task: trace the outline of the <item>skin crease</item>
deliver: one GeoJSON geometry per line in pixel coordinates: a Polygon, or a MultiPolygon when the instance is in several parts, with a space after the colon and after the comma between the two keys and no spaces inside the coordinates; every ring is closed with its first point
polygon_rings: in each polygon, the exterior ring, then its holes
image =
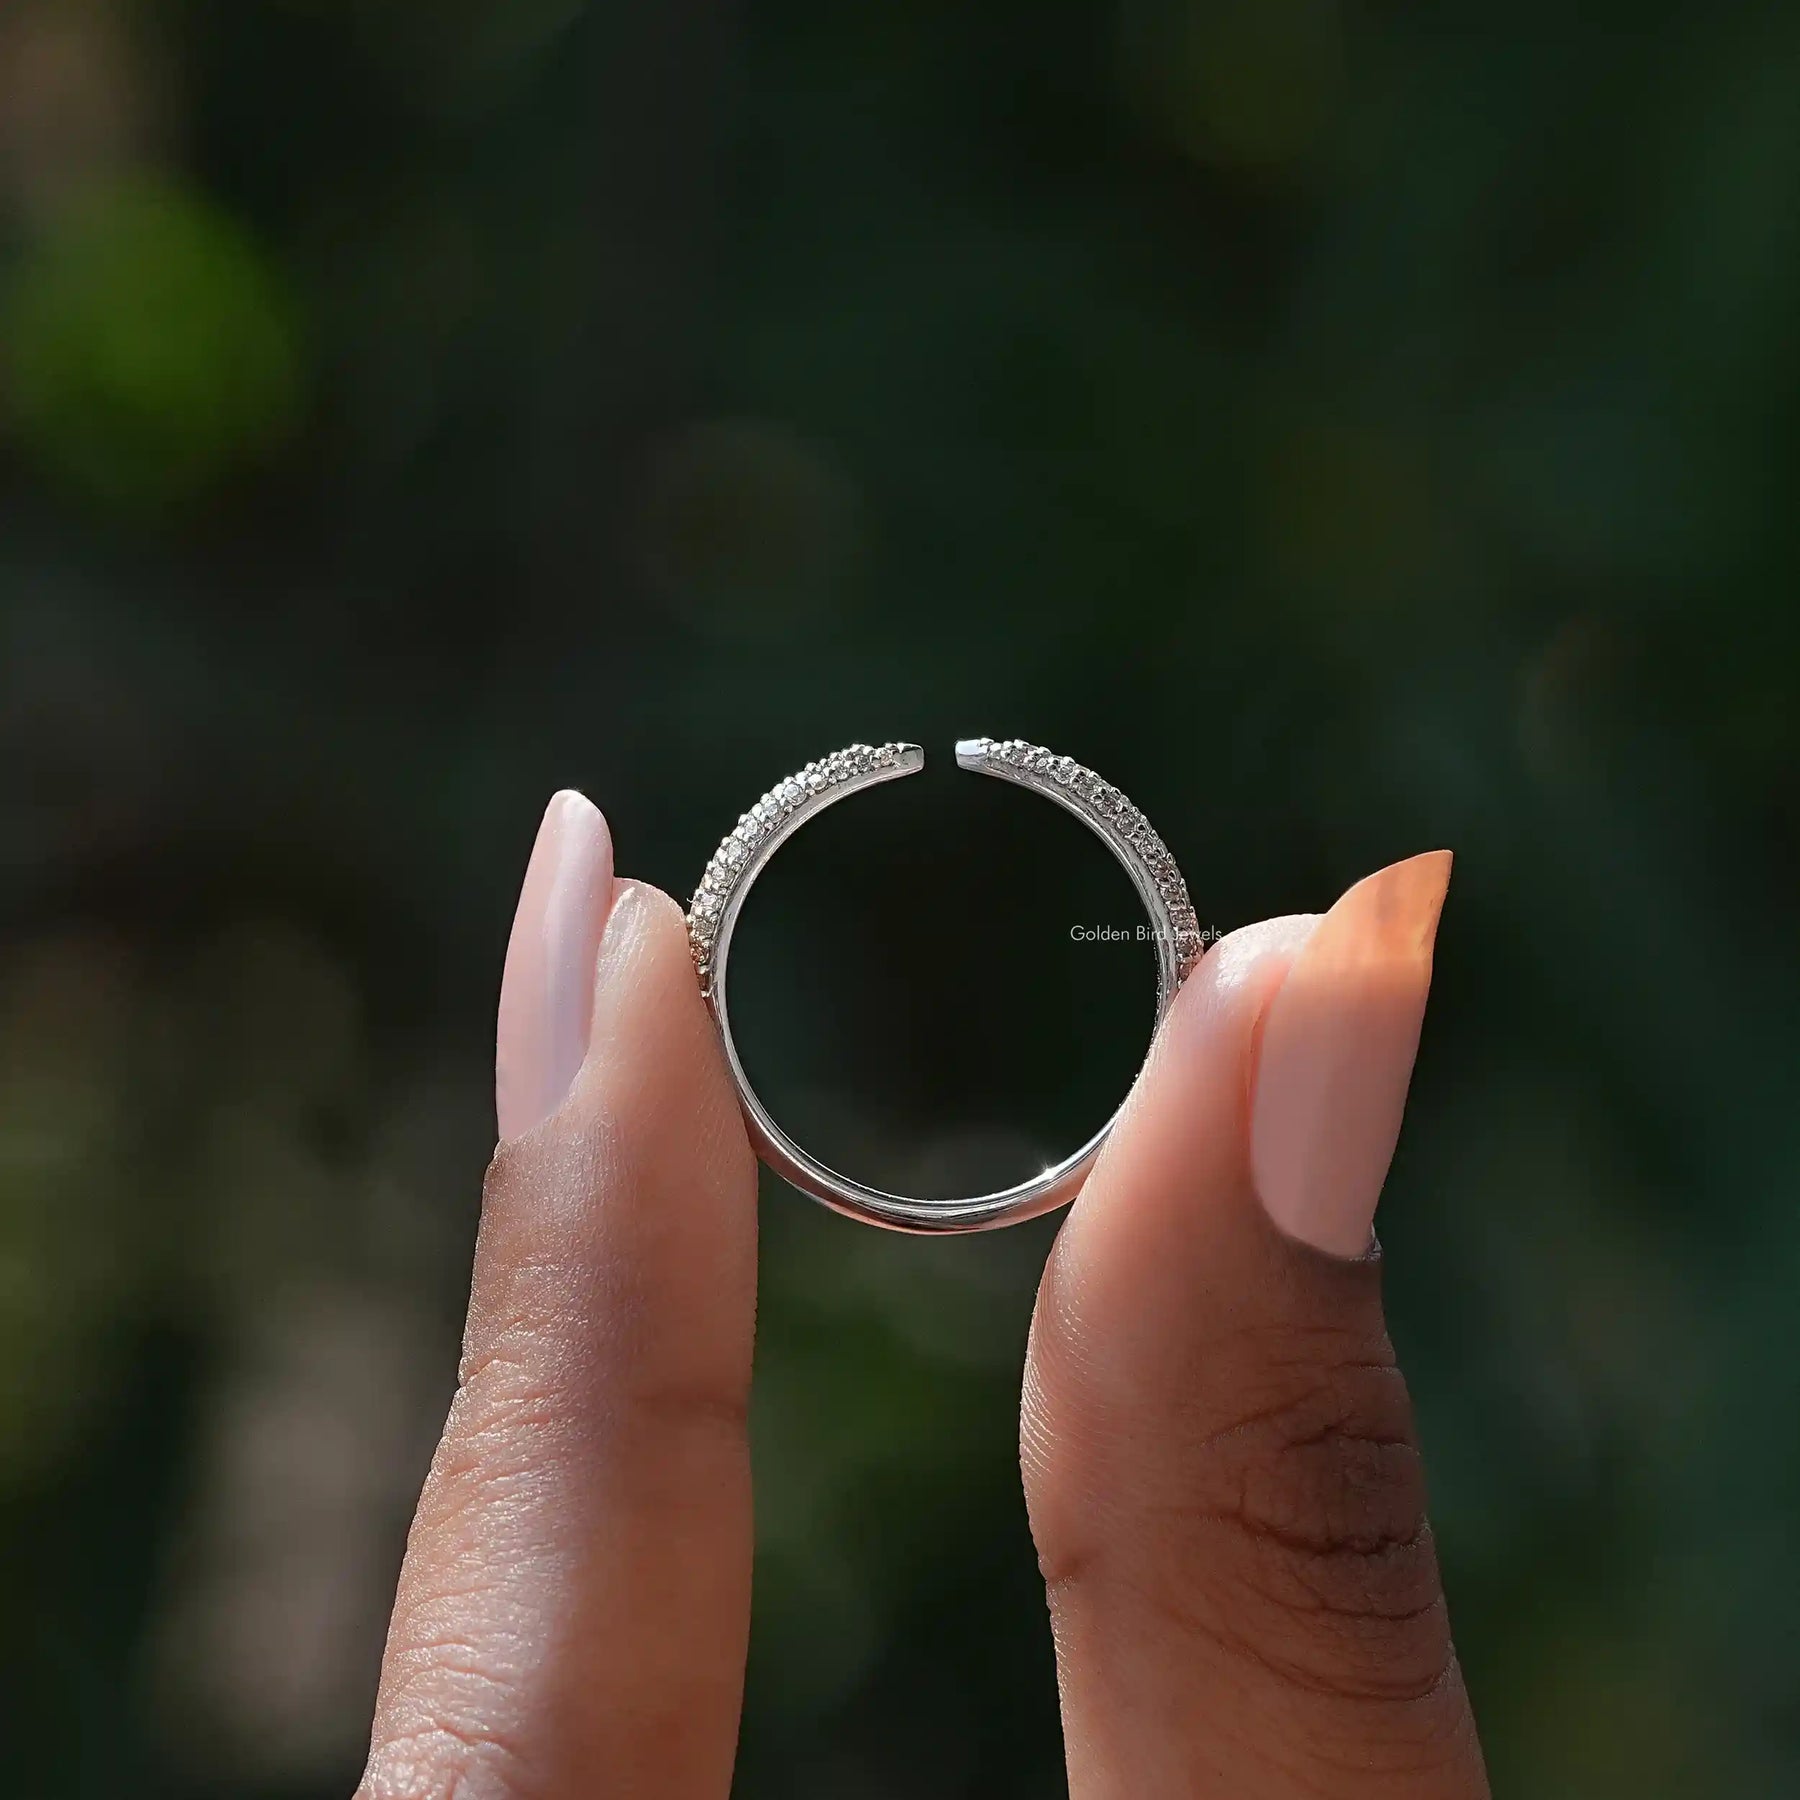
{"type": "MultiPolygon", "coordinates": [[[[1379,1255],[1335,1256],[1278,1227],[1255,1187],[1252,1120],[1272,1104],[1285,1132],[1313,1127],[1302,1091],[1331,1060],[1302,1032],[1289,1066],[1309,1071],[1288,1096],[1259,1094],[1274,1003],[1319,923],[1302,917],[1249,928],[1216,945],[1180,993],[1118,1127],[1059,1235],[1037,1303],[1024,1380],[1021,1459],[1057,1649],[1072,1800],[1478,1800],[1489,1793],[1438,1585],[1406,1395],[1381,1324],[1379,1255]]],[[[586,1056],[560,1105],[497,1151],[486,1184],[461,1382],[409,1541],[359,1800],[728,1800],[747,1637],[752,1536],[745,1424],[754,1322],[756,1173],[720,1050],[695,984],[679,908],[656,890],[621,880],[605,895],[586,1056]]],[[[1354,982],[1334,1010],[1329,979],[1306,988],[1304,1014],[1352,1042],[1360,1031],[1354,982]]],[[[1392,1151],[1357,1127],[1347,1185],[1362,1194],[1392,1151]]],[[[1407,1051],[1383,1079],[1402,1095],[1412,1052],[1390,1006],[1366,1037],[1407,1051]]],[[[1302,1160],[1308,1182],[1330,1181],[1330,1146],[1311,1137],[1302,1160]]],[[[1347,1203],[1328,1193],[1321,1213],[1341,1232],[1347,1203]]],[[[1324,963],[1362,966],[1338,944],[1324,963]]]]}

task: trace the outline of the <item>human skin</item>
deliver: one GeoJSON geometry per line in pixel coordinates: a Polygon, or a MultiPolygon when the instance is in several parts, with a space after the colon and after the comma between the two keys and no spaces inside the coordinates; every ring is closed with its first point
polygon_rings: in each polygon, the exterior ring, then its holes
{"type": "MultiPolygon", "coordinates": [[[[1215,944],[1178,996],[1114,1132],[1055,1240],[1038,1297],[1023,1377],[1021,1463],[1055,1639],[1071,1800],[1473,1800],[1489,1791],[1439,1584],[1408,1400],[1383,1324],[1373,1218],[1413,1067],[1450,858],[1437,852],[1378,871],[1326,912],[1252,925],[1215,944]]],[[[581,795],[559,794],[541,827],[514,927],[499,1017],[499,1145],[486,1182],[459,1388],[408,1540],[360,1800],[726,1800],[731,1784],[750,1609],[751,1505],[747,1428],[756,1278],[756,1168],[673,900],[614,874],[605,821],[581,795]]]]}

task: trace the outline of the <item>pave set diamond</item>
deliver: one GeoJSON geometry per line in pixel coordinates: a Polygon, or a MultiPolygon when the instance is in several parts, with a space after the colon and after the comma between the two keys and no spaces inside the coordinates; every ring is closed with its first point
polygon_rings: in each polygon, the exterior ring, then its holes
{"type": "Polygon", "coordinates": [[[1122,840],[1150,877],[1168,911],[1180,978],[1184,981],[1202,955],[1204,942],[1186,884],[1172,853],[1143,813],[1122,792],[1092,770],[1043,747],[1018,740],[977,739],[972,746],[984,752],[988,760],[1007,769],[1054,783],[1078,811],[1088,816],[1110,840],[1122,840]]]}
{"type": "MultiPolygon", "coordinates": [[[[907,1232],[952,1233],[982,1230],[1037,1216],[1069,1201],[1080,1189],[1112,1128],[1111,1120],[1074,1151],[1010,1188],[964,1197],[909,1198],[856,1180],[812,1156],[785,1131],[754,1091],[733,1041],[726,990],[731,947],[741,907],[758,874],[788,836],[836,800],[924,767],[924,751],[915,743],[857,744],[810,764],[771,787],[742,817],[714,854],[691,901],[687,921],[693,960],[753,1142],[762,1160],[794,1186],[832,1209],[868,1223],[907,1232]]],[[[1066,808],[1097,834],[1126,869],[1149,916],[1155,953],[1158,1027],[1203,950],[1203,937],[1180,870],[1162,838],[1123,793],[1074,760],[1022,740],[958,740],[954,758],[960,768],[1011,782],[1066,808]]]]}
{"type": "MultiPolygon", "coordinates": [[[[848,784],[863,785],[872,774],[899,773],[909,746],[890,742],[879,746],[855,744],[810,764],[776,784],[747,810],[716,850],[691,901],[687,917],[690,945],[703,993],[711,994],[714,944],[727,903],[752,870],[760,849],[842,794],[848,784]]],[[[1109,841],[1140,866],[1166,908],[1179,980],[1185,980],[1205,948],[1197,918],[1176,860],[1146,817],[1121,791],[1081,764],[1026,741],[983,739],[959,746],[987,763],[989,772],[1030,786],[1060,790],[1053,796],[1080,813],[1109,841]]]]}
{"type": "Polygon", "coordinates": [[[712,952],[720,917],[730,892],[740,883],[756,852],[798,814],[810,813],[837,796],[845,784],[879,771],[899,768],[905,745],[890,742],[876,747],[858,743],[809,764],[776,784],[748,809],[716,850],[691,901],[687,919],[690,944],[703,993],[711,992],[712,952]]]}

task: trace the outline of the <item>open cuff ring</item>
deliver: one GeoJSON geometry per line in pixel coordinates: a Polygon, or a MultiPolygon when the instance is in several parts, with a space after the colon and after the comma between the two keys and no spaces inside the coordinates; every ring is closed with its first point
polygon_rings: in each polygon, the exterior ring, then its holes
{"type": "MultiPolygon", "coordinates": [[[[1113,1127],[1117,1112],[1077,1151],[1032,1178],[999,1192],[964,1198],[920,1199],[890,1194],[835,1171],[800,1147],[773,1119],[747,1078],[732,1035],[727,995],[728,958],[741,907],[757,877],[781,845],[812,817],[849,795],[923,769],[925,753],[915,744],[891,743],[880,746],[855,745],[811,764],[777,784],[745,813],[714,854],[687,912],[689,936],[701,988],[716,1023],[752,1140],[763,1160],[795,1187],[839,1212],[887,1228],[924,1234],[991,1229],[1042,1214],[1074,1199],[1113,1127]]],[[[1088,769],[1041,746],[980,738],[956,743],[957,765],[1025,787],[1065,807],[1097,834],[1129,874],[1149,917],[1157,964],[1156,1027],[1160,1027],[1177,991],[1201,955],[1202,938],[1183,876],[1160,836],[1127,797],[1088,769]]]]}

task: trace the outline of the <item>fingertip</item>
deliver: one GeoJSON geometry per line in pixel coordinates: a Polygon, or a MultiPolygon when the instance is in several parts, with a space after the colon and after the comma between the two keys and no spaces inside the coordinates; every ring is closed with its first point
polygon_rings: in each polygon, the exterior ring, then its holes
{"type": "Polygon", "coordinates": [[[639,879],[615,878],[611,911],[599,947],[593,978],[593,1024],[589,1055],[606,1048],[608,1035],[618,1032],[623,1010],[637,988],[649,983],[663,1003],[683,1004],[687,989],[695,987],[682,912],[665,892],[639,879]]]}
{"type": "Polygon", "coordinates": [[[1171,1029],[1178,1031],[1222,1011],[1255,1013],[1311,935],[1321,915],[1290,914],[1259,921],[1233,931],[1212,944],[1171,1007],[1171,1029]]]}
{"type": "MultiPolygon", "coordinates": [[[[1247,1100],[1259,1026],[1267,1004],[1318,924],[1318,915],[1293,914],[1256,922],[1228,934],[1212,945],[1179,992],[1102,1157],[1072,1212],[1071,1225],[1087,1216],[1120,1211],[1122,1194],[1137,1194],[1148,1184],[1160,1193],[1178,1190],[1185,1205],[1210,1180],[1229,1179],[1246,1166],[1247,1100]]],[[[1132,1212],[1142,1214],[1143,1202],[1133,1199],[1132,1212]]]]}
{"type": "Polygon", "coordinates": [[[620,877],[596,964],[592,1029],[588,1053],[566,1109],[570,1129],[580,1130],[600,1112],[619,1120],[636,1132],[664,1133],[683,1129],[722,1194],[754,1193],[754,1159],[716,1029],[699,991],[682,907],[664,891],[643,880],[620,877]]]}
{"type": "Polygon", "coordinates": [[[1212,945],[1180,991],[1100,1158],[1058,1235],[1039,1305],[1032,1352],[1059,1388],[1082,1387],[1103,1409],[1129,1405],[1182,1376],[1170,1352],[1192,1335],[1195,1313],[1234,1289],[1264,1281],[1268,1231],[1261,1227],[1249,1177],[1249,1116],[1258,1032],[1266,1007],[1318,923],[1316,915],[1296,914],[1264,920],[1232,932],[1212,945]],[[1079,1365],[1079,1382],[1065,1379],[1079,1365]]]}

